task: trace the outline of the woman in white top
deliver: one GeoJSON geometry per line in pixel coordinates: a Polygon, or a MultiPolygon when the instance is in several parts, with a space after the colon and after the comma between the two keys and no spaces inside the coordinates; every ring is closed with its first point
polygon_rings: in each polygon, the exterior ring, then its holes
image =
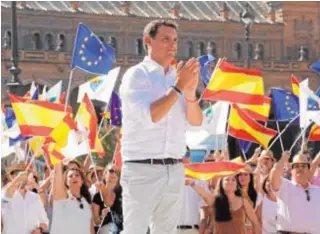
{"type": "Polygon", "coordinates": [[[269,176],[267,176],[264,180],[262,186],[262,187],[264,194],[263,198],[262,203],[258,208],[257,211],[257,215],[261,221],[262,225],[262,234],[276,234],[277,232],[276,228],[277,210],[276,196],[275,195],[271,189],[269,176]]]}
{"type": "Polygon", "coordinates": [[[53,214],[50,234],[94,234],[93,218],[91,208],[91,196],[85,184],[85,177],[82,171],[76,168],[69,169],[65,172],[65,176],[63,176],[62,167],[62,163],[55,165],[54,171],[53,190],[53,214]]]}

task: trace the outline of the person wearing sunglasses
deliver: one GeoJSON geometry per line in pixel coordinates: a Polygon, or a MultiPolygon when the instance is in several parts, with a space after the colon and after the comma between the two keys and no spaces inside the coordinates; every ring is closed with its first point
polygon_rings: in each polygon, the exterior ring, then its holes
{"type": "Polygon", "coordinates": [[[60,234],[64,233],[73,234],[94,234],[93,218],[91,208],[91,197],[85,182],[85,177],[82,171],[76,168],[68,168],[63,175],[63,167],[62,162],[54,165],[53,188],[53,210],[50,234],[60,234]]]}
{"type": "Polygon", "coordinates": [[[97,181],[96,185],[99,192],[94,195],[93,200],[92,208],[94,217],[95,224],[100,234],[118,234],[122,231],[123,227],[122,220],[123,222],[122,209],[122,188],[119,183],[120,173],[118,169],[112,164],[108,164],[106,167],[104,175],[105,175],[105,184],[97,181]]]}
{"type": "Polygon", "coordinates": [[[28,175],[29,171],[20,171],[21,167],[18,165],[13,165],[8,173],[11,177],[11,181],[2,190],[2,199],[3,229],[3,234],[40,234],[47,229],[49,221],[39,194],[33,192],[27,188],[28,175]]]}
{"type": "Polygon", "coordinates": [[[277,215],[277,227],[278,233],[287,234],[307,233],[310,234],[318,234],[320,229],[320,189],[310,183],[310,161],[307,153],[301,152],[293,157],[291,167],[292,181],[288,180],[282,177],[284,165],[288,162],[291,153],[287,151],[283,153],[281,158],[271,171],[270,175],[272,188],[276,195],[277,199],[278,212],[277,215]]]}

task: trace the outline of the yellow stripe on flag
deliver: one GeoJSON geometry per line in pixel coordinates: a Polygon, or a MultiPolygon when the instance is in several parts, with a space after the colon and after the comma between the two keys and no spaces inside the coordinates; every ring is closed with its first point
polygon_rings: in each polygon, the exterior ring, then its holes
{"type": "Polygon", "coordinates": [[[264,101],[263,105],[254,105],[238,104],[239,107],[247,114],[254,119],[258,121],[266,122],[268,120],[271,107],[271,99],[267,97],[264,97],[265,100],[264,101]]]}
{"type": "Polygon", "coordinates": [[[265,148],[267,148],[270,141],[277,133],[277,132],[271,129],[267,128],[266,128],[244,113],[238,106],[234,104],[231,110],[229,122],[229,134],[236,138],[253,142],[260,144],[265,148]]]}

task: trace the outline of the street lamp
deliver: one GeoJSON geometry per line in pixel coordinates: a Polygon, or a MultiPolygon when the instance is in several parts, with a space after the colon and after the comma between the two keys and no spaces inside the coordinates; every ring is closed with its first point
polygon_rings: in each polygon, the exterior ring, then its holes
{"type": "Polygon", "coordinates": [[[19,92],[19,87],[21,86],[21,82],[19,76],[21,72],[21,70],[18,66],[19,61],[18,46],[17,22],[16,15],[16,1],[12,1],[11,3],[12,15],[12,21],[11,30],[12,34],[11,39],[12,40],[11,47],[11,59],[12,65],[10,69],[9,70],[11,74],[11,81],[6,84],[10,92],[18,94],[19,92]]]}
{"type": "Polygon", "coordinates": [[[245,26],[245,39],[247,43],[247,52],[246,67],[249,68],[250,68],[251,64],[250,63],[251,55],[250,57],[249,45],[251,28],[254,22],[254,14],[251,8],[247,2],[245,8],[240,14],[240,18],[242,22],[245,26]]]}

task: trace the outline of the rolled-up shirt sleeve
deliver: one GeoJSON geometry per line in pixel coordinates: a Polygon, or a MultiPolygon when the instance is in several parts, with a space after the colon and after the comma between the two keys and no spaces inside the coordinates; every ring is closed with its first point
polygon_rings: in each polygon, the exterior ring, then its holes
{"type": "Polygon", "coordinates": [[[148,79],[149,79],[146,74],[141,67],[132,67],[125,73],[122,79],[122,83],[120,89],[120,96],[122,103],[122,110],[124,115],[130,115],[130,118],[148,125],[155,124],[152,120],[150,110],[151,104],[154,100],[154,95],[152,92],[152,86],[148,79]]]}

